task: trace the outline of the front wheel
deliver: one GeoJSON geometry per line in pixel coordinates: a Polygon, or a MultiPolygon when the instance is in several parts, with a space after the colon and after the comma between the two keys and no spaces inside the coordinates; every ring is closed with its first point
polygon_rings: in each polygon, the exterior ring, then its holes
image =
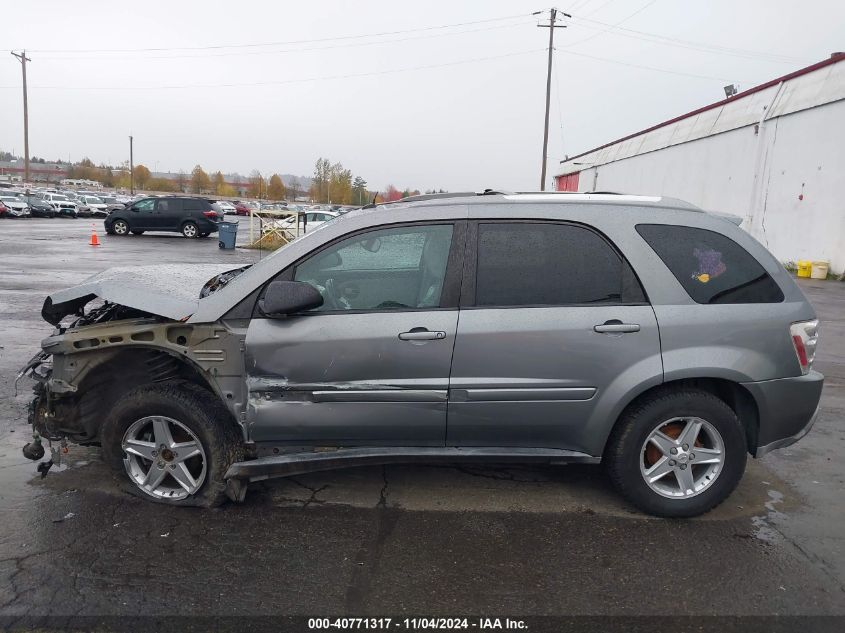
{"type": "Polygon", "coordinates": [[[137,388],[129,393],[113,408],[102,430],[102,445],[105,460],[113,467],[124,470],[135,489],[148,499],[166,504],[211,507],[219,505],[225,500],[225,473],[231,464],[243,459],[243,443],[229,412],[216,396],[198,386],[188,383],[158,383],[137,388]]]}
{"type": "Polygon", "coordinates": [[[184,237],[189,238],[196,238],[199,234],[198,226],[193,222],[187,222],[182,225],[181,231],[184,237]]]}
{"type": "Polygon", "coordinates": [[[128,224],[126,221],[118,219],[113,222],[112,227],[114,234],[121,236],[127,235],[130,229],[128,224]]]}
{"type": "Polygon", "coordinates": [[[650,514],[665,517],[691,517],[705,513],[720,504],[733,492],[744,472],[747,455],[744,429],[732,409],[723,401],[710,393],[693,389],[663,391],[647,398],[623,415],[612,432],[604,458],[611,480],[619,492],[636,507],[650,514]]]}

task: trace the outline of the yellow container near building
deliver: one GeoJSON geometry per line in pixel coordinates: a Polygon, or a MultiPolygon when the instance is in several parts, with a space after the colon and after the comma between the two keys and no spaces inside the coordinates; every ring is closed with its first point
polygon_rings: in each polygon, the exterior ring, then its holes
{"type": "Polygon", "coordinates": [[[798,260],[797,263],[797,276],[800,277],[808,278],[811,276],[812,268],[812,262],[807,260],[798,260]]]}
{"type": "Polygon", "coordinates": [[[826,279],[829,271],[829,263],[825,261],[813,261],[811,269],[811,278],[816,279],[826,279]]]}

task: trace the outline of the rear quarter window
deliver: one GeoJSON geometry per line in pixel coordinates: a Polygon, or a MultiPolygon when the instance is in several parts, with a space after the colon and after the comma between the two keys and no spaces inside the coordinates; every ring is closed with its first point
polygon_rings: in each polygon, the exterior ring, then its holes
{"type": "Polygon", "coordinates": [[[717,232],[688,226],[648,224],[636,225],[637,231],[667,266],[693,300],[701,304],[727,304],[778,303],[783,301],[784,296],[780,288],[755,258],[733,240],[717,232]]]}

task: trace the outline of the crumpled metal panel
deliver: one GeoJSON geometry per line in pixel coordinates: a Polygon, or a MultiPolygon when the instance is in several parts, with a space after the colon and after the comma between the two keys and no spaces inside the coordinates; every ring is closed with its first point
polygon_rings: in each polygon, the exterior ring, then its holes
{"type": "Polygon", "coordinates": [[[200,300],[200,292],[205,284],[214,276],[237,267],[228,262],[216,264],[161,265],[130,267],[115,267],[94,275],[79,285],[49,295],[53,310],[61,310],[61,304],[72,302],[93,295],[107,301],[159,316],[176,320],[184,319],[194,313],[200,300]]]}

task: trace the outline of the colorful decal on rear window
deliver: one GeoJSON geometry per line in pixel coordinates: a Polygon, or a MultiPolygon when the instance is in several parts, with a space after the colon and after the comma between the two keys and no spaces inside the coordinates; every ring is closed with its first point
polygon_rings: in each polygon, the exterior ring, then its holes
{"type": "Polygon", "coordinates": [[[727,269],[725,265],[722,261],[722,253],[708,248],[699,249],[695,248],[692,253],[698,261],[698,268],[697,272],[693,273],[692,278],[697,280],[702,283],[706,283],[724,273],[727,269]]]}

